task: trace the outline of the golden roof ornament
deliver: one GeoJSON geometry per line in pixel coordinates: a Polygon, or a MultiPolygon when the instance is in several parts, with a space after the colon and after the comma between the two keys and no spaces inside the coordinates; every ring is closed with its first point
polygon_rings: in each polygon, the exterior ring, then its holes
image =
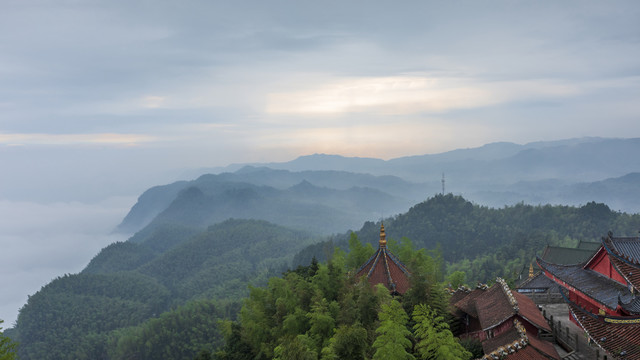
{"type": "Polygon", "coordinates": [[[383,223],[381,222],[380,236],[379,245],[381,247],[386,247],[387,242],[386,239],[386,235],[383,223]]]}
{"type": "Polygon", "coordinates": [[[533,278],[534,276],[534,272],[532,263],[530,263],[529,274],[529,278],[533,278]]]}

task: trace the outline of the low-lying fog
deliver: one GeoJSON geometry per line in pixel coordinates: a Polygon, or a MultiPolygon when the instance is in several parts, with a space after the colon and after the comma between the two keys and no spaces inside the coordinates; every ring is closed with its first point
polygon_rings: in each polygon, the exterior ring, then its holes
{"type": "Polygon", "coordinates": [[[126,240],[127,236],[120,234],[110,234],[114,227],[121,221],[135,201],[135,198],[117,197],[95,203],[61,202],[45,204],[29,202],[0,201],[0,245],[1,249],[0,266],[3,275],[0,280],[0,319],[4,320],[3,328],[12,327],[17,319],[19,309],[26,303],[28,296],[33,294],[53,279],[67,273],[76,273],[82,270],[99,250],[112,242],[126,240]]]}

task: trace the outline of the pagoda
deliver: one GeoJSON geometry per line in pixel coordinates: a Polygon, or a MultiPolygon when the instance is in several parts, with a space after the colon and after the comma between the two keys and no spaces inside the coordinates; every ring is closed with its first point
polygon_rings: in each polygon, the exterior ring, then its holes
{"type": "Polygon", "coordinates": [[[640,237],[615,237],[610,233],[603,237],[599,248],[591,258],[585,262],[571,265],[560,265],[546,261],[538,257],[537,262],[546,275],[561,287],[561,292],[569,307],[572,321],[584,329],[593,342],[618,359],[640,359],[640,297],[635,296],[640,286],[640,237]]]}
{"type": "Polygon", "coordinates": [[[450,299],[451,311],[454,316],[460,320],[460,327],[457,335],[462,338],[474,338],[481,342],[484,354],[482,360],[504,359],[508,360],[527,359],[561,359],[552,343],[544,340],[552,331],[549,325],[533,301],[526,296],[517,292],[512,291],[503,279],[497,278],[496,283],[491,287],[481,284],[475,289],[461,287],[453,293],[450,299]]]}
{"type": "Polygon", "coordinates": [[[389,290],[392,295],[404,294],[409,289],[410,285],[409,281],[410,273],[404,264],[394,255],[388,250],[384,225],[381,223],[379,246],[377,250],[369,260],[359,268],[356,274],[356,278],[366,276],[370,284],[374,286],[378,284],[383,284],[389,290]]]}

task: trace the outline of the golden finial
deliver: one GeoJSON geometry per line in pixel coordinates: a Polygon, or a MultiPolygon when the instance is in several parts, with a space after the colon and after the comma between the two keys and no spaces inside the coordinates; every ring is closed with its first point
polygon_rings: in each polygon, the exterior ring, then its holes
{"type": "Polygon", "coordinates": [[[383,223],[381,222],[380,236],[379,245],[381,247],[386,247],[387,242],[386,239],[386,235],[383,223]]]}
{"type": "Polygon", "coordinates": [[[529,274],[529,278],[533,278],[534,276],[533,268],[532,263],[530,263],[529,274]]]}

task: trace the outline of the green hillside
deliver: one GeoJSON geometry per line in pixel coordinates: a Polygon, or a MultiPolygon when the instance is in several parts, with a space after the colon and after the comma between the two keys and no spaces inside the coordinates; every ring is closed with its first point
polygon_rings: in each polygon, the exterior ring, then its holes
{"type": "MultiPolygon", "coordinates": [[[[467,280],[484,281],[500,276],[513,279],[535,257],[535,253],[542,250],[545,245],[575,245],[580,240],[597,241],[610,230],[619,235],[635,236],[640,228],[640,216],[612,211],[606,204],[591,202],[580,207],[547,205],[539,206],[520,204],[497,209],[480,206],[461,197],[450,194],[435,196],[413,207],[407,212],[385,220],[385,227],[389,237],[396,240],[406,237],[412,241],[417,248],[440,249],[449,271],[461,270],[467,273],[467,280]]],[[[311,245],[295,256],[294,265],[307,265],[312,257],[324,260],[334,244],[346,250],[348,235],[333,236],[330,241],[311,245]]],[[[362,241],[376,245],[378,237],[379,223],[367,222],[357,233],[362,241]]]]}
{"type": "MultiPolygon", "coordinates": [[[[242,298],[248,295],[247,285],[264,286],[271,276],[279,276],[290,267],[309,266],[314,255],[322,264],[335,252],[335,246],[348,250],[349,233],[334,235],[321,241],[306,233],[259,220],[238,220],[231,219],[201,230],[183,225],[163,224],[140,232],[126,242],[111,244],[95,256],[83,272],[57,278],[31,297],[20,313],[16,328],[9,332],[20,344],[20,359],[152,359],[163,358],[192,359],[198,352],[211,353],[222,341],[218,320],[235,318],[242,298]]],[[[435,282],[448,281],[448,275],[458,270],[456,282],[490,281],[498,276],[513,280],[518,274],[545,245],[576,245],[579,240],[596,241],[610,230],[619,235],[636,235],[640,224],[640,216],[611,211],[605,204],[592,202],[580,207],[518,205],[495,209],[480,206],[450,194],[435,196],[413,207],[408,212],[384,220],[390,248],[401,256],[409,248],[426,249],[433,260],[429,275],[435,282]]],[[[368,221],[357,233],[361,241],[377,246],[380,224],[368,221]]],[[[348,256],[346,263],[353,268],[366,257],[365,252],[348,256]]],[[[251,352],[259,351],[253,343],[251,352]]]]}
{"type": "MultiPolygon", "coordinates": [[[[263,285],[270,276],[277,275],[288,268],[295,253],[314,240],[309,235],[262,221],[250,220],[229,220],[201,231],[180,227],[159,229],[152,235],[132,241],[112,244],[101,251],[80,274],[66,275],[55,279],[31,297],[21,310],[14,333],[18,342],[20,359],[105,359],[119,351],[134,345],[125,341],[123,337],[144,338],[146,333],[138,334],[136,326],[152,326],[175,318],[168,315],[145,325],[146,321],[175,308],[185,313],[200,312],[192,309],[211,309],[212,318],[207,315],[206,326],[202,325],[201,314],[193,317],[192,323],[186,320],[176,320],[184,326],[188,323],[196,328],[214,325],[220,310],[220,318],[235,315],[233,302],[247,295],[247,284],[263,285]],[[214,299],[226,299],[224,305],[214,299]]],[[[199,344],[211,344],[213,334],[206,331],[197,336],[192,333],[194,351],[199,351],[199,344]]]]}

